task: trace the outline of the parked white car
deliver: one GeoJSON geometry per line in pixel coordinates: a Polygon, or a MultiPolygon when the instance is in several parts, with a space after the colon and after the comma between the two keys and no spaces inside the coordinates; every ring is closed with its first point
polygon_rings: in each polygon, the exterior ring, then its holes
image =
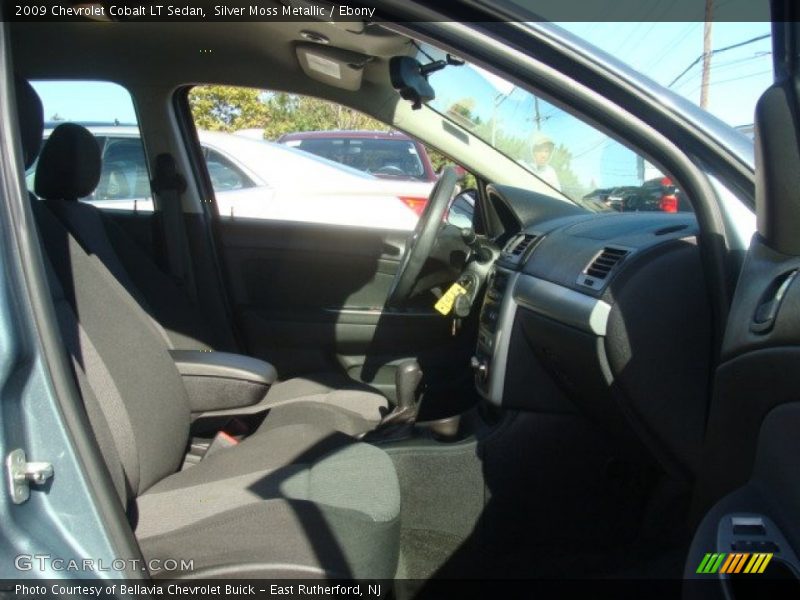
{"type": "MultiPolygon", "coordinates": [[[[222,217],[266,219],[333,224],[412,231],[419,217],[411,206],[429,196],[433,183],[382,179],[306,152],[275,143],[220,132],[198,131],[219,211],[222,217]]],[[[83,200],[105,209],[153,211],[153,205],[146,159],[136,126],[89,126],[101,146],[103,167],[100,181],[94,193],[83,200]]],[[[28,172],[28,186],[32,190],[35,167],[28,172]]]]}

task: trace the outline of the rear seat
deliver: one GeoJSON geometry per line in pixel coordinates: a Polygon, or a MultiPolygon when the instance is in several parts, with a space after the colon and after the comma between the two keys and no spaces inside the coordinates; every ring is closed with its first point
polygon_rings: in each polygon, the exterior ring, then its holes
{"type": "MultiPolygon", "coordinates": [[[[215,453],[196,465],[178,473],[188,442],[190,417],[187,394],[159,328],[98,258],[87,253],[45,205],[38,201],[32,203],[44,249],[56,314],[96,440],[145,558],[194,560],[193,576],[391,578],[395,572],[399,549],[400,496],[397,477],[387,453],[367,444],[350,442],[350,438],[325,426],[277,419],[269,431],[259,431],[238,445],[215,453]]],[[[17,84],[26,164],[33,162],[42,135],[30,136],[30,119],[41,121],[41,110],[24,99],[31,89],[17,84]]]]}

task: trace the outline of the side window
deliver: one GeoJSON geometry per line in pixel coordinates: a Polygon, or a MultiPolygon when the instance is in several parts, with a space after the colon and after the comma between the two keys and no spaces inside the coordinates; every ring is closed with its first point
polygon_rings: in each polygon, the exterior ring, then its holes
{"type": "MultiPolygon", "coordinates": [[[[316,98],[253,89],[218,86],[197,86],[189,93],[189,103],[215,193],[220,215],[224,218],[228,216],[391,229],[413,230],[442,168],[449,161],[418,141],[368,116],[343,106],[316,98]]],[[[474,179],[463,171],[462,189],[474,184],[474,179]]],[[[461,212],[460,223],[472,220],[466,204],[461,212]]]]}
{"type": "Polygon", "coordinates": [[[140,139],[135,137],[125,138],[107,137],[102,148],[102,168],[100,180],[93,199],[94,201],[106,200],[110,201],[115,200],[149,199],[150,193],[150,184],[145,155],[140,139]]]}
{"type": "MultiPolygon", "coordinates": [[[[33,81],[32,85],[42,100],[45,118],[45,140],[56,127],[65,122],[77,123],[84,126],[95,136],[101,153],[102,165],[98,184],[94,191],[79,201],[90,203],[104,210],[126,210],[153,211],[153,203],[147,159],[141,139],[132,99],[128,91],[119,85],[107,82],[85,81],[33,81]]],[[[36,163],[26,174],[26,182],[30,190],[35,191],[35,175],[36,163]]]]}
{"type": "Polygon", "coordinates": [[[214,150],[206,148],[204,154],[209,174],[215,194],[216,193],[239,190],[254,187],[255,183],[239,168],[226,158],[214,150]]]}

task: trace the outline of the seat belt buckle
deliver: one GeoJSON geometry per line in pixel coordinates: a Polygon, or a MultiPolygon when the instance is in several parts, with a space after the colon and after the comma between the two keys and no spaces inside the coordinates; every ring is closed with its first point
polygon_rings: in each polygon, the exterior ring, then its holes
{"type": "Polygon", "coordinates": [[[203,456],[203,459],[216,452],[235,446],[239,444],[239,440],[235,437],[223,431],[219,431],[214,437],[211,443],[203,456]]]}
{"type": "Polygon", "coordinates": [[[251,427],[243,420],[237,417],[232,417],[221,430],[240,440],[244,437],[250,436],[251,431],[251,427]]]}

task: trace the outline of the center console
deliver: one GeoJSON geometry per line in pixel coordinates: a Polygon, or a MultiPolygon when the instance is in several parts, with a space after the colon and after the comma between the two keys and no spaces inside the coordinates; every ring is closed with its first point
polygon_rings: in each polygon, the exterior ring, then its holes
{"type": "Polygon", "coordinates": [[[277,379],[277,372],[272,365],[264,361],[244,355],[213,351],[171,350],[170,352],[186,389],[191,412],[194,417],[231,416],[265,411],[263,404],[268,391],[277,379]]]}
{"type": "Polygon", "coordinates": [[[493,404],[499,406],[502,401],[506,364],[508,353],[508,340],[514,320],[516,306],[511,293],[518,277],[517,273],[496,265],[490,275],[484,300],[480,314],[478,336],[475,355],[472,359],[472,366],[475,372],[475,382],[477,390],[482,396],[493,404]]]}
{"type": "Polygon", "coordinates": [[[540,237],[536,234],[524,233],[513,237],[506,245],[490,273],[483,304],[480,312],[478,337],[476,351],[471,361],[475,374],[475,384],[480,395],[496,406],[502,405],[506,367],[510,338],[516,313],[517,304],[512,296],[519,277],[518,270],[533,250],[540,237]]]}

